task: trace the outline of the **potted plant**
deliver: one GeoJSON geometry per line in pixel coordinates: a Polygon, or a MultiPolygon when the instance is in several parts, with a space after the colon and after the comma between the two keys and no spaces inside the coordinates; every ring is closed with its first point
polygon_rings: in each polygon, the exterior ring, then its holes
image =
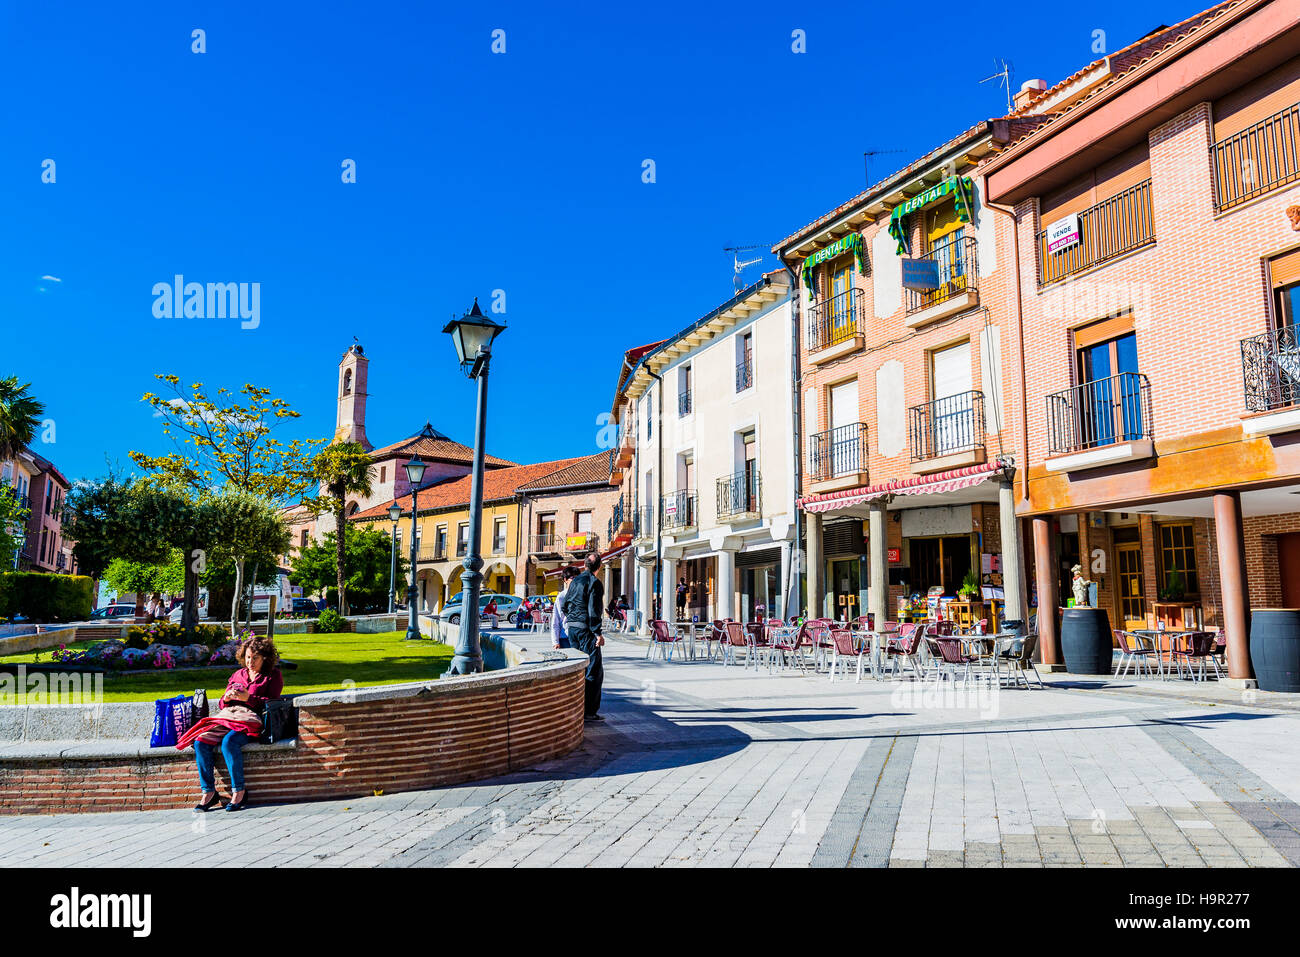
{"type": "Polygon", "coordinates": [[[958,596],[966,601],[974,601],[980,594],[980,583],[979,578],[975,570],[971,569],[967,573],[958,590],[958,596]]]}

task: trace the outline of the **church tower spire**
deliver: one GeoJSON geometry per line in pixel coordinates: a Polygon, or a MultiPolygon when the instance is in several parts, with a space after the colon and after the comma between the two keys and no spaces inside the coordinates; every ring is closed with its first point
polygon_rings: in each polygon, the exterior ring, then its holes
{"type": "Polygon", "coordinates": [[[366,437],[365,424],[369,359],[365,357],[363,347],[357,341],[343,356],[339,364],[338,389],[336,425],[333,442],[357,442],[367,451],[373,450],[373,446],[366,437]]]}

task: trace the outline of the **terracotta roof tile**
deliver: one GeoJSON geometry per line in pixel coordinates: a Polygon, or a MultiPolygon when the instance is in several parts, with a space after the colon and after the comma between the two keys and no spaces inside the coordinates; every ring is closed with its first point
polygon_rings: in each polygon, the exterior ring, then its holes
{"type": "Polygon", "coordinates": [[[574,464],[543,476],[519,487],[519,491],[539,491],[549,489],[589,485],[597,485],[608,486],[612,452],[603,451],[579,460],[574,464]]]}
{"type": "MultiPolygon", "coordinates": [[[[499,501],[511,498],[521,486],[554,472],[582,462],[583,458],[570,458],[555,461],[505,467],[485,471],[483,479],[483,502],[499,501]]],[[[421,514],[467,505],[470,499],[471,475],[465,475],[418,489],[421,514]]],[[[386,517],[392,501],[362,511],[350,517],[350,521],[368,520],[386,517]]],[[[410,509],[412,496],[408,494],[396,501],[405,511],[410,509]]]]}
{"type": "MultiPolygon", "coordinates": [[[[452,440],[426,423],[424,428],[408,438],[370,452],[371,459],[376,462],[393,458],[417,455],[426,460],[471,464],[473,457],[472,448],[452,440]]],[[[485,464],[492,468],[512,466],[518,464],[489,454],[485,456],[485,464]]]]}

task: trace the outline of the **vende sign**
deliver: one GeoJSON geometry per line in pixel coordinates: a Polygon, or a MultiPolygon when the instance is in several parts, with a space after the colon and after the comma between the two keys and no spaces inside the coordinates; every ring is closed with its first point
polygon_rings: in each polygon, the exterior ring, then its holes
{"type": "Polygon", "coordinates": [[[1051,253],[1079,243],[1080,239],[1079,223],[1077,214],[1071,214],[1048,225],[1047,230],[1047,251],[1051,253]]]}

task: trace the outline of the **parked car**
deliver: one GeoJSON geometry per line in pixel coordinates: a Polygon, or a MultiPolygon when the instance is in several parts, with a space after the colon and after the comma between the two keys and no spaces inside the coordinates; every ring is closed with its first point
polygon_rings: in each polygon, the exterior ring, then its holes
{"type": "Polygon", "coordinates": [[[91,620],[116,619],[126,617],[133,617],[135,613],[135,603],[114,603],[94,610],[91,615],[91,620]]]}
{"type": "MultiPolygon", "coordinates": [[[[487,606],[492,599],[496,600],[499,619],[514,623],[515,617],[522,605],[522,599],[517,596],[491,593],[480,595],[479,602],[480,611],[487,606]]],[[[457,593],[443,608],[439,616],[440,620],[445,620],[452,624],[459,624],[462,616],[463,593],[457,593]]]]}
{"type": "Polygon", "coordinates": [[[316,601],[309,598],[296,597],[292,599],[292,605],[290,611],[293,614],[303,614],[313,617],[319,617],[320,609],[316,601]]]}

